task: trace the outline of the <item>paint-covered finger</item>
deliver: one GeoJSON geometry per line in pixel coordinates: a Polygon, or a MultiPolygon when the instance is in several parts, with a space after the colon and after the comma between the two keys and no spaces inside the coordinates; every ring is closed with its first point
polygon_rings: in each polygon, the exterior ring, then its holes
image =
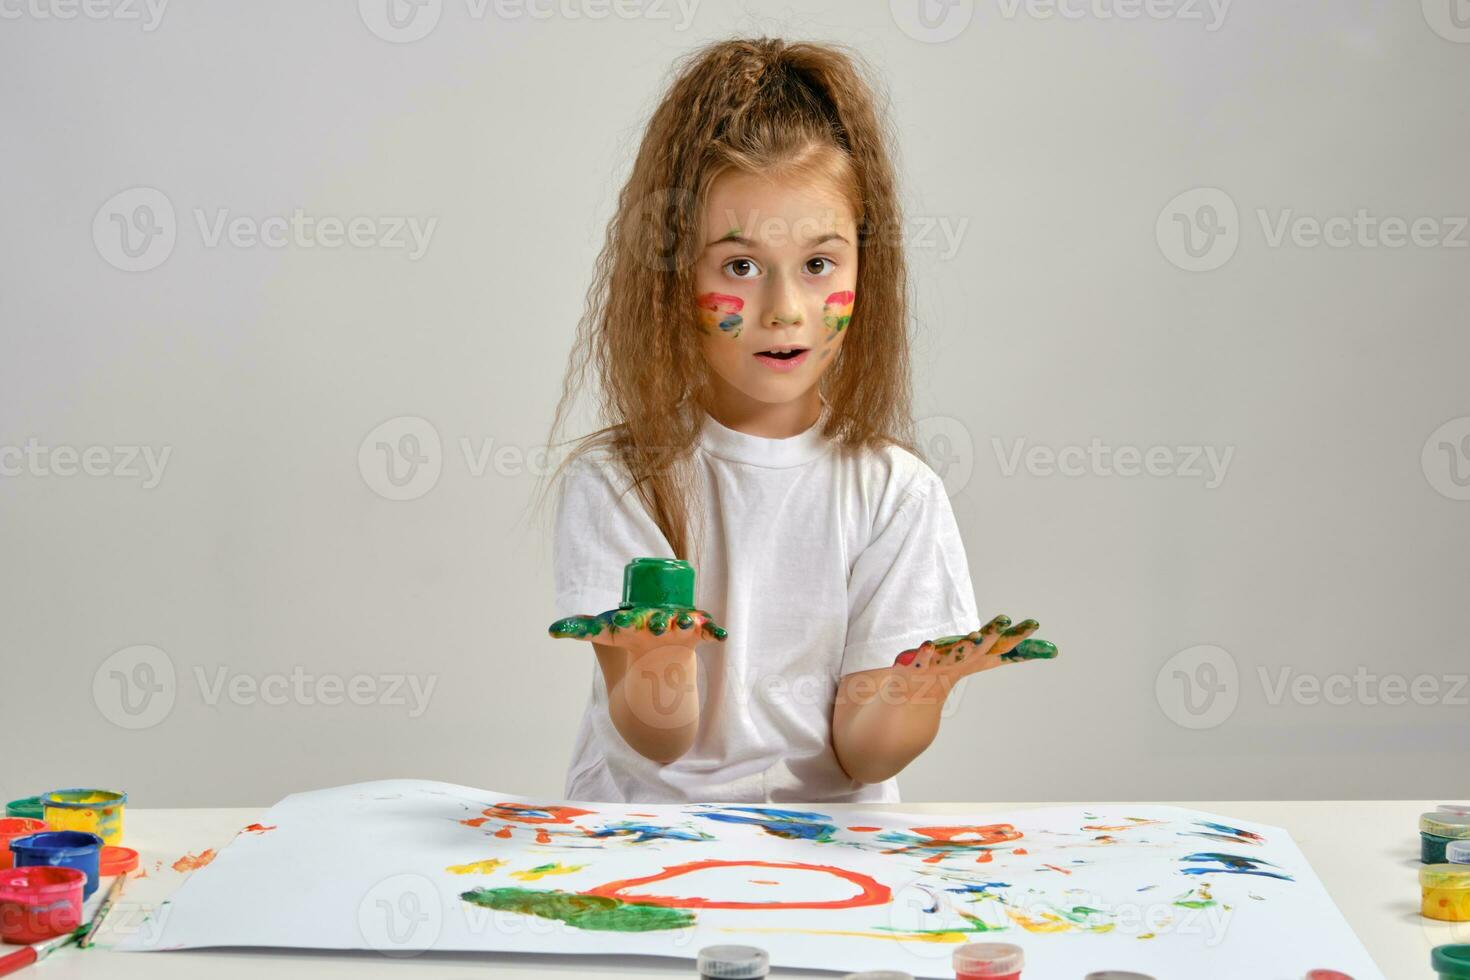
{"type": "Polygon", "coordinates": [[[1015,662],[1028,660],[1055,659],[1058,653],[1055,645],[1039,638],[1032,637],[1024,640],[1010,651],[1001,655],[1000,659],[1007,662],[1015,662]]]}
{"type": "Polygon", "coordinates": [[[920,646],[900,653],[895,659],[894,666],[905,666],[919,668],[925,666],[930,662],[935,650],[934,641],[924,641],[920,646]]]}
{"type": "Polygon", "coordinates": [[[557,620],[548,629],[549,635],[555,638],[568,638],[588,640],[601,636],[608,631],[608,624],[603,616],[576,615],[557,620]]]}
{"type": "Polygon", "coordinates": [[[1031,619],[1026,619],[1004,630],[989,651],[993,655],[1004,655],[1012,650],[1039,628],[1039,623],[1031,619]]]}

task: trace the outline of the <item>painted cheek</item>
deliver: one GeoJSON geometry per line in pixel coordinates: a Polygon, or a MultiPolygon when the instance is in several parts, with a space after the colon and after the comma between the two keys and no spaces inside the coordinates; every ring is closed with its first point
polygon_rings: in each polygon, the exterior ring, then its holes
{"type": "Polygon", "coordinates": [[[835,292],[829,295],[824,302],[823,313],[823,320],[828,332],[827,341],[834,339],[850,322],[855,294],[851,290],[835,292]]]}
{"type": "Polygon", "coordinates": [[[717,328],[723,333],[733,338],[739,337],[743,320],[740,314],[744,304],[743,300],[736,296],[714,292],[700,294],[696,300],[700,310],[700,326],[703,333],[710,334],[717,328]]]}

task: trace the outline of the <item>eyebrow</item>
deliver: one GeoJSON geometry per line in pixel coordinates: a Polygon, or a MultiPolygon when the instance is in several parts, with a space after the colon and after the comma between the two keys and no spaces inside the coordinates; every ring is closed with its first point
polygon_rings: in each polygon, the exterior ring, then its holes
{"type": "MultiPolygon", "coordinates": [[[[731,231],[724,236],[709,243],[706,247],[712,247],[719,244],[727,243],[736,244],[750,248],[756,247],[758,243],[743,236],[736,231],[731,231]]],[[[829,241],[835,240],[846,244],[850,244],[846,238],[837,232],[828,232],[805,242],[804,246],[808,248],[815,247],[829,241]]]]}

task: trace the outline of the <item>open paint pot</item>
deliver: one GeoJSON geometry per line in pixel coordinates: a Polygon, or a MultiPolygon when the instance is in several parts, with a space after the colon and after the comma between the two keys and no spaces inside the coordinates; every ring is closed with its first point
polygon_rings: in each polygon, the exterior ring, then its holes
{"type": "Polygon", "coordinates": [[[126,793],[92,789],[63,789],[44,794],[42,800],[45,811],[45,820],[49,829],[79,831],[97,834],[107,844],[118,844],[122,840],[124,808],[127,798],[126,793]]]}
{"type": "Polygon", "coordinates": [[[7,869],[13,867],[13,860],[9,846],[11,839],[29,835],[46,830],[44,822],[39,820],[19,817],[0,818],[0,869],[7,869]]]}
{"type": "Polygon", "coordinates": [[[1431,966],[1439,980],[1470,980],[1470,945],[1462,944],[1437,946],[1431,953],[1431,966]]]}
{"type": "Polygon", "coordinates": [[[10,844],[16,868],[38,866],[70,867],[82,871],[85,875],[84,898],[90,896],[98,886],[101,840],[97,834],[74,831],[47,831],[13,839],[10,844]]]}
{"type": "Polygon", "coordinates": [[[952,956],[952,964],[957,980],[1019,980],[1024,963],[1024,951],[1019,945],[999,943],[969,943],[954,949],[952,956]]]}
{"type": "Polygon", "coordinates": [[[0,872],[0,939],[7,943],[28,944],[42,941],[75,930],[81,923],[85,874],[73,867],[27,866],[0,872]]]}
{"type": "Polygon", "coordinates": [[[1422,814],[1419,823],[1421,842],[1421,861],[1425,864],[1447,863],[1446,848],[1450,841],[1470,839],[1470,815],[1462,815],[1442,810],[1422,814]]]}
{"type": "Polygon", "coordinates": [[[7,803],[5,815],[9,817],[17,817],[41,820],[44,819],[44,809],[39,797],[30,797],[15,800],[7,803]]]}
{"type": "Polygon", "coordinates": [[[1446,864],[1426,865],[1420,869],[1420,881],[1422,893],[1421,914],[1428,918],[1457,922],[1470,921],[1470,865],[1446,864]]]}

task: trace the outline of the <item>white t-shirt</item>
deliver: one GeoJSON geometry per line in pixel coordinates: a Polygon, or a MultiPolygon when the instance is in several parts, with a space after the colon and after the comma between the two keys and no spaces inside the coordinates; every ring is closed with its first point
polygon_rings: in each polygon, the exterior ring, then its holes
{"type": "MultiPolygon", "coordinates": [[[[695,604],[729,632],[725,642],[703,641],[696,650],[701,717],[692,747],[667,765],[651,761],[626,744],[608,714],[606,685],[589,644],[563,639],[568,656],[581,644],[590,663],[592,686],[564,786],[568,800],[607,802],[899,802],[896,777],[872,785],[854,781],[840,768],[832,747],[831,719],[839,678],[851,672],[890,666],[898,653],[936,637],[966,633],[980,627],[965,551],[942,481],[924,461],[903,449],[844,451],[821,433],[822,419],[802,434],[778,440],[732,430],[707,415],[693,457],[694,508],[707,512],[695,582],[695,604]]],[[[604,450],[570,463],[557,507],[554,546],[555,617],[597,614],[620,604],[624,565],[636,557],[674,557],[671,547],[644,507],[623,467],[604,450]]]]}

